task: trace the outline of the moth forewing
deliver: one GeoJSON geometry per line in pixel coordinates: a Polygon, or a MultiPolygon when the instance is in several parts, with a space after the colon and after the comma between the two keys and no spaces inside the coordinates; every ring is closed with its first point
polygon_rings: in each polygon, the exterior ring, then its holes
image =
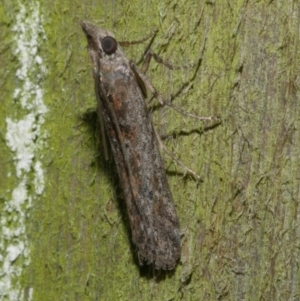
{"type": "Polygon", "coordinates": [[[103,150],[105,159],[108,160],[108,150],[107,141],[105,133],[105,128],[104,121],[103,112],[100,95],[99,86],[100,77],[99,75],[94,78],[95,87],[95,91],[97,102],[97,113],[99,121],[102,145],[103,150]]]}
{"type": "Polygon", "coordinates": [[[111,147],[125,201],[131,229],[132,240],[137,250],[137,254],[141,265],[144,261],[148,264],[153,264],[156,269],[173,269],[180,256],[181,249],[179,223],[160,153],[154,129],[145,104],[142,79],[131,69],[129,60],[125,56],[120,46],[111,33],[88,22],[82,22],[81,25],[87,37],[89,51],[94,67],[94,74],[96,87],[95,87],[98,103],[98,108],[101,110],[106,131],[111,147]]]}

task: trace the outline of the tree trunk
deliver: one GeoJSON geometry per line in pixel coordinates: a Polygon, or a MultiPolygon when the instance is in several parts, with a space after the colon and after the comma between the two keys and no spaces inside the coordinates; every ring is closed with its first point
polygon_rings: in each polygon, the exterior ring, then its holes
{"type": "MultiPolygon", "coordinates": [[[[299,253],[299,177],[300,171],[299,106],[299,31],[300,7],[296,1],[103,1],[27,1],[5,0],[0,3],[1,67],[2,104],[0,110],[0,165],[2,173],[0,188],[1,223],[0,252],[0,300],[275,300],[298,300],[300,292],[299,253]],[[153,61],[147,74],[155,87],[167,99],[174,95],[172,102],[188,112],[204,116],[220,116],[222,121],[197,121],[168,108],[159,108],[150,102],[154,123],[169,149],[183,162],[202,177],[201,183],[186,175],[179,165],[163,153],[167,174],[180,222],[182,250],[180,261],[173,272],[154,271],[148,267],[139,267],[131,240],[128,219],[113,161],[105,162],[95,115],[96,102],[91,62],[87,52],[86,39],[79,25],[83,18],[113,32],[117,40],[136,40],[146,37],[155,28],[159,29],[151,49],[165,60],[177,66],[195,63],[202,52],[200,67],[171,70],[153,61]]],[[[138,62],[147,46],[147,42],[124,49],[128,58],[138,62]]]]}

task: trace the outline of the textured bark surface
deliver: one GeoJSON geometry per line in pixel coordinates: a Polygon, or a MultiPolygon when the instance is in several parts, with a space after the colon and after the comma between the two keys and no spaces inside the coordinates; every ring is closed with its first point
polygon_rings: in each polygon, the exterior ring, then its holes
{"type": "MultiPolygon", "coordinates": [[[[42,161],[45,179],[45,188],[42,196],[34,197],[31,208],[26,209],[26,237],[30,252],[30,263],[23,267],[22,276],[14,280],[32,300],[277,300],[298,300],[300,292],[299,252],[299,189],[300,159],[299,120],[299,36],[300,8],[295,1],[145,1],[55,1],[40,1],[40,10],[44,16],[43,24],[46,36],[38,51],[47,67],[47,75],[43,78],[44,100],[48,109],[43,129],[47,136],[47,145],[38,149],[35,157],[42,161]],[[222,125],[213,128],[211,122],[200,122],[182,116],[170,109],[152,107],[154,121],[161,134],[173,133],[165,141],[169,148],[183,161],[200,175],[204,181],[198,184],[191,179],[182,179],[181,168],[164,155],[169,182],[182,230],[182,246],[181,261],[173,274],[153,274],[153,271],[139,270],[129,235],[129,227],[114,166],[105,162],[95,134],[96,126],[95,114],[85,112],[96,107],[90,60],[86,48],[86,40],[78,24],[83,18],[112,31],[118,40],[134,40],[146,37],[155,27],[159,30],[152,49],[165,59],[177,65],[184,65],[197,60],[206,29],[207,37],[201,66],[194,77],[194,68],[172,71],[153,62],[148,73],[157,90],[167,97],[175,94],[185,82],[190,82],[173,101],[186,110],[201,115],[221,115],[222,125]]],[[[13,151],[6,146],[7,116],[22,114],[12,96],[19,83],[14,75],[19,64],[12,53],[14,46],[12,29],[20,2],[4,0],[0,5],[1,29],[0,85],[3,91],[0,112],[0,163],[2,174],[0,185],[1,214],[8,218],[11,213],[5,209],[18,178],[14,174],[13,151]]],[[[138,61],[145,48],[145,44],[131,47],[125,50],[128,58],[138,61]]],[[[26,189],[31,190],[31,178],[29,173],[26,189]]],[[[13,264],[21,265],[23,257],[19,257],[13,264]]],[[[0,243],[0,251],[5,250],[6,241],[0,243]]]]}

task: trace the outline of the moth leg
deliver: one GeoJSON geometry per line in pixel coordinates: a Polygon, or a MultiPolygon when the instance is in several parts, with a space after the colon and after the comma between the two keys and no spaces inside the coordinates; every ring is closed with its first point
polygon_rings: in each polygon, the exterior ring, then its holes
{"type": "Polygon", "coordinates": [[[196,76],[201,63],[205,47],[207,36],[208,21],[207,19],[205,32],[203,38],[202,44],[197,61],[195,63],[183,66],[175,66],[165,61],[153,52],[150,48],[145,52],[143,65],[140,70],[133,62],[130,62],[131,69],[132,69],[145,97],[146,95],[146,87],[150,90],[152,94],[158,101],[161,105],[165,105],[172,108],[182,115],[197,119],[198,120],[210,120],[208,121],[216,120],[220,121],[218,116],[214,117],[210,116],[206,117],[195,115],[197,114],[188,113],[172,103],[172,100],[179,95],[182,91],[196,76]],[[196,70],[190,79],[185,83],[182,86],[175,95],[171,97],[169,101],[164,100],[164,99],[158,92],[145,75],[146,71],[147,71],[152,57],[159,63],[160,63],[172,70],[188,68],[196,66],[196,70]]]}
{"type": "MultiPolygon", "coordinates": [[[[119,42],[120,45],[124,47],[129,47],[129,46],[137,44],[142,43],[150,38],[151,38],[150,42],[148,44],[140,60],[136,63],[139,64],[144,61],[144,58],[148,55],[146,54],[150,51],[151,45],[152,45],[158,31],[159,30],[155,29],[149,35],[143,39],[135,41],[123,41],[119,42]]],[[[143,93],[145,97],[145,93],[143,91],[143,93]]],[[[150,59],[149,60],[150,62],[150,59]]]]}
{"type": "MultiPolygon", "coordinates": [[[[156,62],[165,66],[171,70],[179,70],[191,68],[196,66],[199,64],[199,60],[200,58],[198,58],[196,62],[186,65],[180,66],[176,66],[170,63],[165,61],[159,56],[150,48],[148,50],[144,56],[144,58],[143,63],[141,68],[141,72],[145,74],[147,71],[149,67],[152,56],[156,62]]],[[[202,55],[201,57],[202,60],[202,55]]]]}
{"type": "MultiPolygon", "coordinates": [[[[130,62],[130,66],[138,80],[138,82],[143,82],[143,86],[144,85],[151,91],[155,98],[157,98],[159,102],[163,105],[165,104],[174,107],[171,103],[171,105],[164,100],[162,96],[158,93],[154,87],[143,73],[137,68],[133,62],[130,62]]],[[[168,155],[184,169],[186,173],[190,174],[196,178],[197,180],[201,180],[201,178],[199,175],[189,168],[182,162],[178,159],[176,157],[165,145],[161,139],[155,128],[153,128],[159,144],[160,148],[164,150],[168,155]]],[[[185,112],[179,108],[175,107],[181,112],[181,110],[183,114],[188,116],[197,118],[198,119],[203,120],[203,117],[198,116],[193,114],[190,114],[185,112]]],[[[211,117],[204,117],[207,121],[207,119],[211,120],[211,117]]]]}
{"type": "Polygon", "coordinates": [[[151,38],[149,45],[147,48],[148,51],[148,49],[153,42],[154,39],[158,31],[157,29],[154,29],[149,35],[142,39],[133,41],[119,41],[118,43],[123,47],[129,47],[129,46],[142,43],[146,41],[150,38],[151,38]]]}
{"type": "Polygon", "coordinates": [[[143,64],[141,68],[141,73],[146,73],[148,69],[150,62],[151,58],[153,57],[157,63],[161,64],[165,66],[171,70],[179,70],[186,69],[194,67],[196,67],[194,74],[191,79],[194,79],[201,64],[202,59],[205,48],[206,40],[207,40],[208,22],[208,18],[206,21],[206,25],[201,47],[200,50],[199,55],[195,63],[193,63],[181,66],[175,66],[165,61],[159,56],[154,52],[152,50],[148,45],[148,48],[145,50],[144,55],[143,64]]]}
{"type": "Polygon", "coordinates": [[[154,131],[160,147],[162,149],[176,162],[184,169],[185,173],[185,174],[189,174],[191,175],[199,181],[202,181],[202,178],[195,172],[191,169],[186,166],[183,162],[176,158],[175,154],[170,151],[163,142],[160,137],[155,128],[154,127],[154,131]]]}
{"type": "Polygon", "coordinates": [[[186,112],[177,106],[173,104],[169,101],[164,100],[164,98],[159,94],[155,88],[145,75],[145,74],[141,72],[133,62],[130,62],[130,66],[137,78],[138,77],[139,78],[139,82],[142,81],[146,87],[150,90],[153,95],[158,101],[161,105],[165,105],[172,108],[181,114],[198,120],[214,120],[217,118],[212,116],[206,117],[198,116],[198,115],[186,112]]]}
{"type": "MultiPolygon", "coordinates": [[[[154,87],[143,73],[137,68],[133,62],[130,62],[131,69],[132,69],[134,73],[139,79],[140,82],[141,80],[144,84],[158,100],[162,105],[167,105],[173,108],[178,111],[184,115],[191,117],[193,117],[199,120],[212,120],[212,117],[200,117],[200,116],[184,112],[184,111],[170,103],[166,102],[163,98],[156,90],[154,87]]],[[[155,134],[159,143],[160,147],[175,161],[184,169],[186,173],[190,174],[196,178],[197,180],[201,180],[201,177],[196,173],[185,165],[184,163],[177,159],[175,155],[168,149],[162,141],[155,129],[154,130],[155,134]]]]}

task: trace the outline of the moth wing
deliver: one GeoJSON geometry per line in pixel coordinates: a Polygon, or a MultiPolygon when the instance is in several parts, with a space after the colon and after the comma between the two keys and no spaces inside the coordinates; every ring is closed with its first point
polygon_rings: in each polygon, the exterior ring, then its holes
{"type": "Polygon", "coordinates": [[[101,85],[99,85],[100,81],[100,76],[96,76],[95,79],[95,92],[97,100],[98,107],[97,108],[97,112],[99,120],[101,136],[102,143],[103,147],[104,155],[105,159],[108,160],[108,149],[107,138],[104,124],[103,113],[102,105],[101,100],[101,93],[103,96],[103,92],[105,91],[100,91],[101,89],[101,85]]]}
{"type": "Polygon", "coordinates": [[[134,62],[130,62],[130,64],[129,64],[132,71],[138,84],[138,85],[140,88],[145,99],[146,97],[147,99],[147,91],[146,86],[144,82],[135,69],[131,67],[133,63],[134,62]]]}

